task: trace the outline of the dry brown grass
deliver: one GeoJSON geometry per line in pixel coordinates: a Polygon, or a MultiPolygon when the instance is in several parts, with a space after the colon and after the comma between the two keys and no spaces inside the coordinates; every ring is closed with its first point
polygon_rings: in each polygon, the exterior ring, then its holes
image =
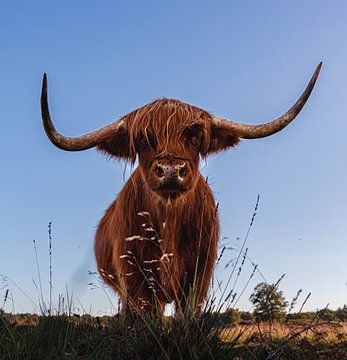
{"type": "Polygon", "coordinates": [[[312,323],[306,320],[301,321],[297,321],[294,323],[274,323],[264,322],[260,323],[248,322],[244,322],[237,324],[232,324],[222,331],[221,336],[224,342],[234,342],[241,344],[270,340],[284,340],[288,339],[288,341],[295,339],[300,340],[304,339],[308,341],[322,341],[332,343],[337,343],[343,340],[347,341],[347,322],[319,322],[312,323]]]}

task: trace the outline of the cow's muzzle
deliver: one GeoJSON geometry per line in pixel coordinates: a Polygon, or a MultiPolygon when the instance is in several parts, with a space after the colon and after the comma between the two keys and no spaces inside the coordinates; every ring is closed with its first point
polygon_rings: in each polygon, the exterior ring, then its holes
{"type": "Polygon", "coordinates": [[[156,179],[157,186],[156,189],[163,197],[168,198],[174,198],[178,197],[181,193],[185,192],[189,186],[190,178],[190,166],[188,161],[180,160],[155,160],[152,166],[152,174],[156,179]]]}

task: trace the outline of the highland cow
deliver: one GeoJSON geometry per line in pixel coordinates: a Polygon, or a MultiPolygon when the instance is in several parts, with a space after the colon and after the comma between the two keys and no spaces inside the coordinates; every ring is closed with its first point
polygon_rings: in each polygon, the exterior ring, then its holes
{"type": "Polygon", "coordinates": [[[123,309],[148,312],[164,308],[166,303],[175,302],[177,308],[184,311],[192,288],[194,290],[194,304],[199,308],[206,299],[216,259],[219,234],[219,222],[216,206],[212,192],[199,170],[199,160],[211,154],[230,149],[237,145],[240,139],[254,139],[269,136],[281,130],[289,124],[301,110],[309,97],[317,79],[321,66],[319,64],[306,89],[299,99],[285,114],[271,122],[259,125],[247,125],[219,118],[202,109],[174,99],[160,99],[131,112],[113,123],[93,132],[74,138],[65,137],[56,131],[50,117],[47,99],[47,78],[44,74],[41,101],[43,126],[53,145],[68,151],[79,151],[95,147],[105,154],[134,163],[138,158],[138,165],[116,199],[107,210],[98,227],[95,239],[95,254],[98,268],[103,280],[119,294],[123,309]]]}

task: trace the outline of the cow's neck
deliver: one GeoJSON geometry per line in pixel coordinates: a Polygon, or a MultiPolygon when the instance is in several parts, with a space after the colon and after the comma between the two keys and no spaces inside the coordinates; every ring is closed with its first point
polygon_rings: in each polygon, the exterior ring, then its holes
{"type": "Polygon", "coordinates": [[[195,227],[199,221],[194,214],[197,214],[196,209],[200,209],[203,210],[204,192],[208,191],[208,187],[200,173],[198,173],[197,180],[200,184],[188,192],[177,199],[173,200],[167,200],[162,198],[156,194],[149,188],[148,184],[144,182],[139,168],[136,168],[128,184],[132,186],[136,200],[136,209],[133,209],[135,213],[143,212],[148,212],[157,231],[167,238],[169,233],[176,238],[184,225],[188,223],[191,227],[195,227]]]}

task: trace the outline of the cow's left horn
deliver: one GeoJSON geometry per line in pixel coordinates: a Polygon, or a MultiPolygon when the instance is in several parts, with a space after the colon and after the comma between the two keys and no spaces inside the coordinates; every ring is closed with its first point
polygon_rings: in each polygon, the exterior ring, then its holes
{"type": "Polygon", "coordinates": [[[47,98],[47,75],[44,73],[42,85],[41,100],[41,110],[43,125],[46,133],[51,142],[59,148],[64,150],[71,151],[79,151],[88,149],[93,147],[104,140],[112,134],[116,134],[124,124],[124,120],[119,120],[104,127],[94,131],[81,136],[70,138],[72,137],[66,137],[60,134],[55,128],[52,121],[50,116],[47,98]]]}
{"type": "Polygon", "coordinates": [[[220,125],[227,127],[241,138],[249,139],[253,139],[265,137],[269,136],[281,130],[289,124],[298,114],[301,111],[309,97],[313,89],[319,74],[323,62],[320,62],[315,71],[308,85],[305,90],[301,96],[293,106],[284,114],[278,118],[270,122],[263,124],[258,125],[242,124],[231,121],[225,120],[218,117],[213,117],[213,121],[217,126],[220,125]]]}

